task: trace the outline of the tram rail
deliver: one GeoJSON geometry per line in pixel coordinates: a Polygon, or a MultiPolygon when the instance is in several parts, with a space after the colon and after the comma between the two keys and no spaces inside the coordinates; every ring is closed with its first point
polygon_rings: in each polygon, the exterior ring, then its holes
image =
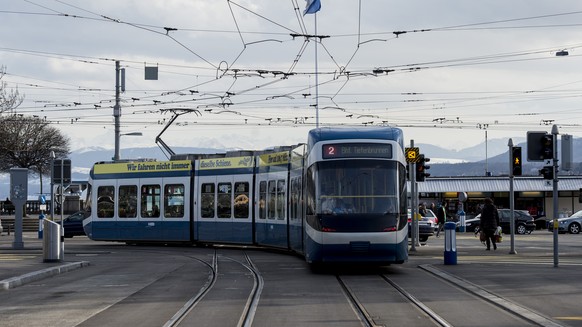
{"type": "MultiPolygon", "coordinates": [[[[359,299],[355,291],[353,291],[348,282],[340,275],[335,275],[349,303],[354,310],[359,319],[364,327],[379,327],[385,325],[378,324],[374,319],[374,315],[367,309],[365,301],[359,299]]],[[[453,327],[453,325],[448,322],[431,309],[393,281],[387,276],[383,274],[378,275],[378,277],[393,288],[397,293],[403,297],[413,306],[425,313],[437,326],[446,327],[453,327]]]]}
{"type": "Polygon", "coordinates": [[[212,262],[210,263],[195,257],[190,257],[206,265],[210,268],[208,281],[199,292],[186,302],[184,306],[169,320],[164,325],[164,327],[173,327],[178,326],[183,319],[196,305],[213,287],[217,279],[218,263],[216,250],[215,250],[212,258],[212,262]]]}

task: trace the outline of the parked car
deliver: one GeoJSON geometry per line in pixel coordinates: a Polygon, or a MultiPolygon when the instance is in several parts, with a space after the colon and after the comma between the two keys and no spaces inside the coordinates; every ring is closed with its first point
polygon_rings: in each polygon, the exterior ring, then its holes
{"type": "MultiPolygon", "coordinates": [[[[536,227],[534,219],[527,210],[514,210],[515,226],[515,234],[528,234],[532,232],[536,227]]],[[[500,220],[500,224],[502,228],[503,233],[508,234],[510,233],[510,221],[511,209],[498,209],[499,216],[500,220]]]]}
{"type": "MultiPolygon", "coordinates": [[[[527,210],[514,210],[515,228],[515,234],[528,234],[537,228],[534,219],[527,210]]],[[[503,233],[510,234],[510,225],[511,209],[498,209],[499,218],[503,233]]],[[[480,214],[475,217],[475,219],[480,219],[480,214]]],[[[477,226],[479,223],[477,220],[477,226]]]]}
{"type": "MultiPolygon", "coordinates": [[[[424,243],[428,240],[429,237],[434,235],[437,225],[428,217],[422,217],[418,220],[419,232],[419,242],[424,243]]],[[[412,224],[411,217],[411,213],[409,209],[408,214],[408,233],[409,239],[411,236],[411,228],[412,224]]]]}
{"type": "MultiPolygon", "coordinates": [[[[567,232],[573,234],[579,234],[582,230],[582,210],[581,210],[566,218],[558,218],[558,233],[565,233],[567,232]]],[[[548,230],[553,232],[553,224],[550,223],[548,226],[548,230]]]]}
{"type": "Polygon", "coordinates": [[[71,238],[74,236],[82,236],[86,235],[83,228],[83,221],[86,217],[86,211],[79,211],[63,219],[64,235],[65,238],[71,238]]]}
{"type": "MultiPolygon", "coordinates": [[[[478,232],[480,227],[480,215],[476,216],[478,217],[468,218],[470,219],[465,219],[465,231],[468,232],[478,232]]],[[[460,223],[461,222],[456,222],[456,230],[459,231],[460,223]]]]}
{"type": "Polygon", "coordinates": [[[435,213],[430,209],[426,209],[425,212],[425,217],[432,221],[435,226],[435,229],[438,228],[437,220],[438,220],[435,213]]]}
{"type": "Polygon", "coordinates": [[[536,230],[545,230],[549,228],[549,225],[552,220],[547,217],[543,216],[536,218],[534,220],[536,226],[536,230]]]}

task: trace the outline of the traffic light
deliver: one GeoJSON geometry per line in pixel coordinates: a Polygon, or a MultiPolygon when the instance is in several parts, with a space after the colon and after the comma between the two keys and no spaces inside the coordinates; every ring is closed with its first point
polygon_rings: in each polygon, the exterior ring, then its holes
{"type": "Polygon", "coordinates": [[[546,179],[552,180],[554,177],[553,170],[553,166],[544,166],[539,172],[540,175],[543,175],[543,178],[546,179]]]}
{"type": "Polygon", "coordinates": [[[426,158],[424,154],[420,154],[418,158],[419,159],[417,163],[416,164],[416,180],[417,182],[421,182],[425,181],[425,178],[430,176],[431,175],[425,171],[431,168],[427,164],[426,166],[426,162],[428,162],[431,160],[428,158],[426,158]]]}
{"type": "Polygon", "coordinates": [[[511,156],[512,164],[512,175],[515,176],[521,176],[522,174],[522,148],[520,147],[512,147],[512,158],[511,156]]]}
{"type": "Polygon", "coordinates": [[[554,138],[553,134],[548,134],[545,132],[533,132],[529,131],[531,132],[527,132],[527,159],[530,161],[542,161],[546,159],[553,159],[554,153],[554,138]]]}

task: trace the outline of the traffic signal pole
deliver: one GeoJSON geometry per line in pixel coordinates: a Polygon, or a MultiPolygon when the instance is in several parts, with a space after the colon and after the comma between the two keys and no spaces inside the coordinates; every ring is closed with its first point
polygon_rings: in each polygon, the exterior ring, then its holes
{"type": "MultiPolygon", "coordinates": [[[[417,234],[418,222],[416,219],[416,213],[418,209],[416,202],[416,164],[410,161],[409,166],[409,174],[411,190],[410,192],[411,196],[410,205],[411,203],[411,245],[410,252],[416,252],[416,244],[418,240],[417,234]]],[[[410,140],[410,147],[414,149],[414,140],[410,140]]]]}
{"type": "Polygon", "coordinates": [[[553,241],[554,267],[558,267],[559,262],[558,239],[558,230],[559,226],[558,221],[558,173],[558,153],[557,149],[558,127],[557,125],[553,125],[551,132],[553,136],[553,164],[552,168],[553,172],[553,214],[554,218],[553,222],[554,226],[553,231],[553,241]]]}
{"type": "MultiPolygon", "coordinates": [[[[509,170],[509,175],[510,187],[509,191],[510,199],[510,250],[509,254],[518,254],[515,250],[515,224],[514,201],[514,179],[515,155],[512,138],[510,138],[508,142],[509,152],[509,161],[510,165],[509,170]]],[[[521,158],[518,159],[521,160],[521,158]]]]}

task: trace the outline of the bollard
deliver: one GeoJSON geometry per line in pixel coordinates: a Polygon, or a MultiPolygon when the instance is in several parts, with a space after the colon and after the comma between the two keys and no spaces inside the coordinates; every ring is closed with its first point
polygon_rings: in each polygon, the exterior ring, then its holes
{"type": "Polygon", "coordinates": [[[39,216],[39,220],[38,235],[38,239],[43,239],[43,221],[45,217],[43,213],[41,212],[39,216]]]}
{"type": "Polygon", "coordinates": [[[43,240],[43,262],[59,262],[63,260],[60,249],[61,229],[60,225],[48,219],[43,219],[44,226],[43,230],[46,231],[43,240]]]}
{"type": "Polygon", "coordinates": [[[461,208],[458,213],[459,221],[460,225],[459,226],[459,232],[466,232],[465,217],[465,213],[461,208]]]}
{"type": "Polygon", "coordinates": [[[444,265],[457,265],[456,237],[456,224],[453,222],[448,222],[444,224],[445,236],[444,265]]]}

